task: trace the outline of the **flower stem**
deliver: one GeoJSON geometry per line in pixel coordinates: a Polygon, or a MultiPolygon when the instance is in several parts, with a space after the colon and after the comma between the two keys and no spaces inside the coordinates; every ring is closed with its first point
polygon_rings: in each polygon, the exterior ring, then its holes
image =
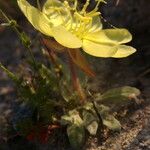
{"type": "Polygon", "coordinates": [[[9,19],[4,12],[0,9],[0,12],[5,19],[9,22],[10,20],[9,19]]]}
{"type": "Polygon", "coordinates": [[[9,77],[10,78],[17,83],[19,80],[19,78],[14,74],[10,71],[4,66],[0,63],[0,69],[2,69],[9,77]]]}
{"type": "Polygon", "coordinates": [[[77,91],[79,96],[80,96],[80,103],[83,104],[84,104],[84,103],[86,100],[86,96],[82,88],[78,77],[77,78],[77,74],[76,71],[75,66],[71,58],[70,57],[69,55],[69,60],[70,70],[72,81],[72,83],[75,91],[76,90],[77,91]]]}

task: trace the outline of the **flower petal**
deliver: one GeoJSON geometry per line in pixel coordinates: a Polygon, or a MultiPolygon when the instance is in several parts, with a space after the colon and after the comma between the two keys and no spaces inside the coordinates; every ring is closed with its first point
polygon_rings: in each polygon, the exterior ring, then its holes
{"type": "Polygon", "coordinates": [[[107,44],[101,44],[90,41],[85,39],[84,41],[83,39],[83,46],[82,46],[84,51],[89,54],[97,57],[112,57],[117,51],[117,47],[113,46],[115,45],[107,44]]]}
{"type": "Polygon", "coordinates": [[[62,45],[69,48],[80,48],[82,45],[82,41],[73,34],[65,29],[63,26],[56,26],[58,27],[54,27],[52,28],[53,32],[53,35],[56,41],[62,45]]]}
{"type": "Polygon", "coordinates": [[[69,10],[65,7],[63,3],[57,0],[48,0],[44,3],[42,11],[51,21],[54,26],[58,26],[64,24],[66,25],[71,19],[71,15],[69,10]]]}
{"type": "Polygon", "coordinates": [[[52,24],[50,22],[43,13],[36,8],[32,6],[25,0],[18,0],[18,4],[20,8],[31,24],[38,30],[44,34],[50,36],[52,36],[52,32],[51,27],[52,24]]]}
{"type": "Polygon", "coordinates": [[[99,16],[96,16],[92,18],[92,25],[90,29],[89,28],[89,32],[96,32],[102,29],[102,24],[99,16]]]}
{"type": "Polygon", "coordinates": [[[132,36],[128,30],[124,29],[104,29],[106,30],[97,31],[99,32],[90,33],[86,34],[84,38],[95,42],[103,43],[118,44],[126,43],[132,40],[132,36]]]}
{"type": "Polygon", "coordinates": [[[63,2],[62,4],[59,0],[48,0],[44,3],[43,7],[43,11],[46,11],[43,13],[47,13],[47,15],[49,10],[50,12],[50,7],[62,7],[63,6],[63,2]]]}
{"type": "Polygon", "coordinates": [[[118,50],[117,51],[112,57],[117,58],[121,58],[126,57],[134,53],[135,51],[136,53],[136,49],[130,46],[123,45],[120,45],[116,46],[118,50]]]}

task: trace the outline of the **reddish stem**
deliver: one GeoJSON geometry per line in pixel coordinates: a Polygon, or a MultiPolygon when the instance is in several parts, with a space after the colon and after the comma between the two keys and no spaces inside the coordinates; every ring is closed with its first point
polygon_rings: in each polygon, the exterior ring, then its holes
{"type": "Polygon", "coordinates": [[[72,81],[72,83],[75,91],[76,90],[77,91],[80,97],[81,101],[80,101],[82,105],[85,101],[86,99],[86,96],[82,88],[78,77],[77,76],[76,69],[74,64],[71,58],[70,59],[70,54],[69,57],[70,70],[72,81]]]}

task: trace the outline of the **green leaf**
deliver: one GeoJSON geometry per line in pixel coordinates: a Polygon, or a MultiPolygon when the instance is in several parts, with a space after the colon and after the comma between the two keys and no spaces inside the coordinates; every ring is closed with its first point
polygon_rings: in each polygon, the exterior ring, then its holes
{"type": "Polygon", "coordinates": [[[39,64],[39,75],[44,79],[42,80],[46,80],[45,81],[43,85],[45,84],[46,86],[46,84],[50,86],[51,88],[51,90],[56,91],[58,91],[58,83],[57,79],[53,73],[50,68],[46,67],[44,64],[39,64]]]}
{"type": "Polygon", "coordinates": [[[134,87],[126,86],[120,88],[116,88],[109,90],[103,94],[101,96],[101,103],[108,105],[116,104],[118,105],[122,105],[127,103],[130,102],[131,99],[135,99],[136,97],[140,95],[140,90],[134,87]]]}
{"type": "Polygon", "coordinates": [[[98,127],[98,120],[97,116],[96,116],[92,113],[85,110],[83,112],[83,119],[85,128],[86,128],[91,135],[96,135],[98,127]]]}
{"type": "Polygon", "coordinates": [[[116,119],[115,118],[114,116],[108,114],[104,117],[103,117],[102,121],[103,119],[103,124],[109,128],[109,129],[113,130],[117,130],[117,131],[121,130],[121,126],[120,122],[116,119]]]}
{"type": "Polygon", "coordinates": [[[68,114],[61,117],[61,124],[64,125],[68,125],[67,128],[67,134],[71,145],[73,149],[78,149],[76,150],[80,149],[83,144],[85,140],[85,130],[83,125],[83,121],[80,116],[78,111],[75,109],[70,111],[69,110],[68,114]]]}
{"type": "Polygon", "coordinates": [[[14,81],[16,83],[20,83],[20,81],[18,77],[19,76],[17,76],[13,73],[0,63],[0,69],[1,69],[6,73],[8,77],[14,81]]]}
{"type": "Polygon", "coordinates": [[[93,103],[89,102],[86,102],[83,106],[84,109],[86,110],[90,110],[95,109],[93,107],[93,103]]]}
{"type": "Polygon", "coordinates": [[[110,108],[106,106],[102,105],[100,105],[96,104],[96,109],[97,107],[98,112],[100,115],[102,119],[104,125],[108,127],[109,129],[114,130],[120,130],[121,129],[121,125],[119,121],[118,120],[114,118],[114,116],[110,114],[110,108]]]}
{"type": "Polygon", "coordinates": [[[60,80],[59,85],[60,91],[62,96],[66,102],[69,102],[71,99],[74,93],[71,91],[71,87],[69,86],[69,82],[68,82],[64,80],[60,80]]]}
{"type": "Polygon", "coordinates": [[[50,79],[51,76],[53,76],[51,70],[44,65],[45,64],[40,64],[39,68],[40,66],[39,71],[40,74],[43,79],[50,79]]]}
{"type": "Polygon", "coordinates": [[[20,35],[20,37],[24,46],[29,48],[31,45],[31,41],[28,35],[24,32],[23,31],[20,35]]]}
{"type": "Polygon", "coordinates": [[[78,150],[81,148],[84,143],[85,139],[85,131],[83,126],[81,125],[79,126],[75,124],[68,126],[67,130],[67,134],[69,139],[69,141],[73,149],[78,150]]]}
{"type": "Polygon", "coordinates": [[[68,111],[70,112],[66,115],[63,115],[61,118],[61,123],[64,125],[71,124],[82,125],[83,123],[83,121],[80,116],[78,111],[74,109],[75,110],[68,111]]]}
{"type": "Polygon", "coordinates": [[[67,125],[72,123],[72,118],[68,115],[65,115],[61,116],[61,124],[63,125],[67,125]]]}

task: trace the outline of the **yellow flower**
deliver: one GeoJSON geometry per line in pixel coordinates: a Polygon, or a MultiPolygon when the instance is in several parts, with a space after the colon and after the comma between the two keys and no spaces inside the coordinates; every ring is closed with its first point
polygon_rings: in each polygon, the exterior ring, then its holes
{"type": "Polygon", "coordinates": [[[89,4],[89,0],[87,0],[83,7],[84,8],[79,8],[77,0],[66,0],[62,2],[57,0],[47,0],[43,6],[42,11],[32,6],[25,0],[17,0],[20,8],[31,24],[38,30],[45,35],[53,37],[56,41],[65,47],[70,48],[81,48],[87,53],[94,56],[101,57],[112,57],[117,58],[126,57],[130,55],[136,51],[133,47],[124,45],[124,44],[132,40],[132,36],[127,29],[102,29],[102,24],[100,18],[99,19],[100,12],[98,12],[98,7],[100,3],[105,1],[103,0],[97,0],[97,5],[92,11],[88,12],[86,11],[89,4]]]}

